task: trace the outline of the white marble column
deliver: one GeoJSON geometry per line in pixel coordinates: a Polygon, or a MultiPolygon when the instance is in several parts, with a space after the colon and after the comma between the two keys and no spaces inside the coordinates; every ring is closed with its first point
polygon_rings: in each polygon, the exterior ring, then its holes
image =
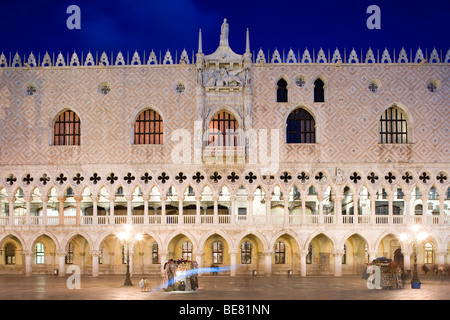
{"type": "Polygon", "coordinates": [[[230,257],[230,268],[231,268],[230,272],[230,276],[236,276],[237,262],[236,258],[237,256],[237,252],[233,250],[231,252],[231,250],[229,251],[230,257]]]}
{"type": "Polygon", "coordinates": [[[331,252],[334,256],[334,261],[335,271],[334,275],[335,277],[339,277],[342,276],[342,258],[344,254],[344,250],[334,250],[331,252]]]}
{"type": "Polygon", "coordinates": [[[58,196],[59,206],[59,225],[64,225],[64,201],[67,199],[63,196],[58,196]]]}
{"type": "Polygon", "coordinates": [[[96,250],[91,250],[90,252],[92,259],[92,276],[94,277],[98,277],[99,275],[99,261],[100,251],[96,250]]]}

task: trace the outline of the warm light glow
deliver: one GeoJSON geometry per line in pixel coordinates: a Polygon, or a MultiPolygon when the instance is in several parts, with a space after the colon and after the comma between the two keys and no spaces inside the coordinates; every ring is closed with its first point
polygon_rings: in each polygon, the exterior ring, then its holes
{"type": "Polygon", "coordinates": [[[428,234],[424,233],[419,233],[417,236],[417,240],[420,241],[425,240],[428,236],[428,234]]]}
{"type": "Polygon", "coordinates": [[[122,241],[128,237],[128,235],[124,232],[119,232],[121,233],[117,233],[119,234],[117,235],[120,240],[122,241]]]}
{"type": "Polygon", "coordinates": [[[400,240],[402,240],[403,241],[408,239],[408,235],[404,233],[403,232],[400,236],[400,240]]]}
{"type": "Polygon", "coordinates": [[[412,226],[412,228],[413,232],[417,232],[420,228],[420,226],[416,224],[412,226]]]}
{"type": "Polygon", "coordinates": [[[137,241],[141,241],[143,239],[143,235],[139,233],[137,234],[136,235],[136,239],[137,241]]]}
{"type": "Polygon", "coordinates": [[[132,228],[133,227],[129,224],[126,224],[125,226],[125,230],[128,232],[130,232],[132,228]]]}

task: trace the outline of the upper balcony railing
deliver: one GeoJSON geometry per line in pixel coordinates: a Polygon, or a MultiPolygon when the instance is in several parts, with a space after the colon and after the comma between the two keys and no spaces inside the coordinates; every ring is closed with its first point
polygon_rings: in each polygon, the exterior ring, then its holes
{"type": "Polygon", "coordinates": [[[62,220],[57,216],[50,216],[45,218],[42,216],[31,216],[28,224],[25,216],[14,216],[11,220],[9,216],[0,216],[0,226],[48,226],[50,227],[64,225],[70,226],[115,225],[131,224],[136,225],[214,225],[218,226],[229,225],[244,225],[263,226],[267,225],[278,226],[344,225],[345,226],[355,225],[374,226],[378,225],[401,226],[409,224],[418,224],[436,226],[443,225],[450,226],[450,215],[446,215],[442,216],[438,215],[412,215],[409,220],[405,215],[378,215],[374,216],[368,215],[342,215],[338,218],[334,215],[290,215],[286,216],[282,215],[272,215],[268,217],[265,215],[237,215],[233,217],[230,215],[202,215],[198,216],[194,215],[168,215],[164,216],[158,215],[134,215],[130,216],[122,215],[114,216],[81,216],[77,222],[77,216],[64,216],[62,220]]]}

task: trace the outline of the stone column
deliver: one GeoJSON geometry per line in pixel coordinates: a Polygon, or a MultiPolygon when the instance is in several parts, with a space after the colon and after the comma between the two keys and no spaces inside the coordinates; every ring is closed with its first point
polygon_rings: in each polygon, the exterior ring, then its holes
{"type": "Polygon", "coordinates": [[[445,264],[445,260],[447,252],[443,250],[439,250],[435,253],[437,254],[437,258],[438,266],[444,266],[445,264]]]}
{"type": "Polygon", "coordinates": [[[265,199],[266,218],[265,224],[268,225],[272,223],[271,218],[271,195],[265,195],[264,199],[265,199]]]}
{"type": "Polygon", "coordinates": [[[370,223],[373,225],[377,224],[376,223],[376,201],[377,197],[376,193],[374,194],[370,194],[370,200],[371,212],[370,223]]]}
{"type": "Polygon", "coordinates": [[[127,207],[127,224],[132,224],[132,211],[133,213],[132,204],[133,196],[132,194],[130,195],[126,195],[127,207]]]}
{"type": "Polygon", "coordinates": [[[47,225],[47,210],[48,196],[41,196],[42,204],[42,225],[45,226],[47,225]]]}
{"type": "Polygon", "coordinates": [[[265,276],[269,277],[272,276],[272,259],[273,251],[269,250],[263,252],[264,256],[265,266],[265,276]]]}
{"type": "Polygon", "coordinates": [[[92,194],[91,197],[93,204],[93,224],[96,225],[98,224],[98,205],[99,195],[97,194],[92,194]]]}
{"type": "Polygon", "coordinates": [[[345,252],[343,251],[345,250],[334,250],[331,252],[334,256],[335,273],[334,275],[335,277],[339,277],[342,276],[342,258],[345,252]]]}
{"type": "Polygon", "coordinates": [[[90,252],[92,259],[92,276],[94,277],[98,277],[99,275],[99,261],[100,251],[96,250],[91,250],[90,252]]]}
{"type": "Polygon", "coordinates": [[[355,194],[357,195],[353,195],[353,224],[358,224],[359,208],[359,194],[355,194]]]}
{"type": "Polygon", "coordinates": [[[288,226],[290,224],[289,217],[289,193],[284,195],[283,196],[283,201],[284,217],[283,222],[284,226],[288,226]]]}
{"type": "Polygon", "coordinates": [[[180,225],[184,224],[183,207],[184,195],[179,195],[178,198],[179,215],[178,216],[178,224],[180,225]]]}
{"type": "Polygon", "coordinates": [[[32,196],[25,196],[24,198],[26,202],[26,224],[28,227],[31,223],[31,206],[32,196]]]}
{"type": "Polygon", "coordinates": [[[64,225],[64,201],[67,199],[63,196],[58,196],[59,206],[59,225],[64,225]]]}
{"type": "Polygon", "coordinates": [[[114,209],[115,196],[111,195],[109,198],[110,202],[110,210],[109,224],[113,225],[115,224],[114,209]]]}
{"type": "Polygon", "coordinates": [[[230,195],[231,205],[231,217],[230,223],[232,224],[236,224],[236,200],[237,196],[235,195],[230,195]]]}
{"type": "Polygon", "coordinates": [[[214,208],[213,224],[216,225],[217,225],[219,221],[218,220],[218,204],[219,196],[217,195],[213,195],[214,207],[214,208]]]}
{"type": "Polygon", "coordinates": [[[59,276],[61,277],[65,276],[65,258],[67,254],[65,251],[60,251],[55,253],[58,257],[59,271],[59,276]]]}
{"type": "Polygon", "coordinates": [[[201,268],[203,268],[203,261],[204,251],[198,251],[194,253],[195,258],[197,262],[199,270],[201,268]]]}
{"type": "Polygon", "coordinates": [[[9,204],[9,225],[12,226],[14,225],[14,208],[15,196],[9,196],[7,197],[9,204]]]}
{"type": "Polygon", "coordinates": [[[404,219],[406,219],[402,222],[406,225],[409,225],[411,222],[411,214],[410,205],[411,199],[412,197],[410,192],[406,192],[403,197],[403,198],[405,202],[405,212],[404,219]]]}
{"type": "Polygon", "coordinates": [[[23,253],[25,260],[25,275],[27,276],[31,276],[32,274],[32,265],[33,251],[24,251],[23,253]]]}
{"type": "Polygon", "coordinates": [[[81,202],[83,198],[82,196],[75,196],[74,198],[76,202],[76,224],[77,226],[81,225],[81,202]]]}
{"type": "Polygon", "coordinates": [[[196,205],[196,218],[195,223],[197,224],[201,224],[201,200],[202,196],[200,195],[195,195],[196,205]]]}
{"type": "Polygon", "coordinates": [[[301,192],[301,202],[302,206],[301,219],[301,224],[304,225],[306,224],[306,204],[307,190],[303,192],[301,192]]]}
{"type": "Polygon", "coordinates": [[[422,220],[422,224],[424,225],[428,224],[427,217],[428,203],[427,205],[428,197],[428,193],[425,193],[425,194],[421,196],[422,203],[423,207],[422,220]]]}
{"type": "Polygon", "coordinates": [[[319,202],[319,223],[320,225],[324,224],[323,209],[323,204],[324,196],[319,194],[317,198],[319,202]]]}
{"type": "Polygon", "coordinates": [[[440,209],[439,216],[439,225],[444,225],[444,203],[446,196],[445,194],[439,194],[438,198],[439,200],[439,211],[440,209]]]}
{"type": "Polygon", "coordinates": [[[412,251],[404,251],[404,253],[402,249],[402,253],[404,257],[404,271],[407,272],[411,272],[411,259],[412,251]]]}
{"type": "Polygon", "coordinates": [[[144,201],[144,225],[148,225],[149,223],[148,208],[148,204],[150,196],[147,194],[145,195],[142,196],[142,197],[144,201]]]}
{"type": "Polygon", "coordinates": [[[300,253],[300,274],[302,277],[306,277],[306,259],[308,252],[308,250],[301,250],[300,253]]]}
{"type": "Polygon", "coordinates": [[[334,195],[335,199],[335,213],[336,223],[337,225],[341,225],[343,224],[342,217],[342,201],[344,198],[345,197],[341,194],[336,194],[334,195]]]}
{"type": "Polygon", "coordinates": [[[169,252],[166,250],[159,250],[159,255],[161,271],[161,274],[164,274],[164,266],[165,264],[168,260],[168,256],[169,252]]]}
{"type": "Polygon", "coordinates": [[[247,196],[247,198],[249,207],[248,218],[248,224],[251,225],[253,224],[253,206],[254,196],[252,195],[251,195],[247,196]]]}
{"type": "Polygon", "coordinates": [[[230,272],[230,276],[236,276],[237,262],[236,263],[237,252],[233,250],[231,250],[229,251],[230,257],[230,268],[231,268],[230,272]]]}
{"type": "Polygon", "coordinates": [[[389,190],[389,194],[387,195],[388,203],[388,223],[389,225],[393,225],[393,204],[394,194],[392,194],[389,190]]]}
{"type": "Polygon", "coordinates": [[[161,224],[164,225],[166,224],[166,203],[167,197],[165,196],[160,196],[161,204],[161,224]]]}

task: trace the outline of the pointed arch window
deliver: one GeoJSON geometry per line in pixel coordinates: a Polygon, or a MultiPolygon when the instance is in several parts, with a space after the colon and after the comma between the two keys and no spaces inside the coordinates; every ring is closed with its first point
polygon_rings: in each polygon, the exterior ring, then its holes
{"type": "Polygon", "coordinates": [[[226,112],[220,112],[214,116],[211,120],[209,124],[209,133],[208,146],[239,146],[238,122],[230,113],[226,112]]]}
{"type": "Polygon", "coordinates": [[[158,247],[158,243],[156,242],[154,242],[152,246],[152,264],[159,264],[159,260],[158,247]]]}
{"type": "Polygon", "coordinates": [[[163,121],[159,113],[151,109],[147,109],[140,113],[136,119],[135,123],[134,132],[134,144],[163,144],[163,121]]]}
{"type": "Polygon", "coordinates": [[[8,243],[5,247],[5,264],[15,264],[16,260],[15,259],[16,246],[12,243],[8,243]]]}
{"type": "Polygon", "coordinates": [[[427,264],[434,264],[434,252],[433,245],[430,243],[426,243],[424,246],[424,263],[427,264]]]}
{"type": "Polygon", "coordinates": [[[252,246],[250,242],[246,241],[242,243],[241,248],[241,264],[251,264],[252,262],[252,246]]]}
{"type": "Polygon", "coordinates": [[[43,243],[39,242],[35,245],[35,264],[44,264],[45,262],[45,248],[43,243]]]}
{"type": "Polygon", "coordinates": [[[277,102],[288,102],[288,94],[287,83],[284,79],[280,79],[277,83],[277,102]]]}
{"type": "Polygon", "coordinates": [[[54,126],[54,145],[80,145],[81,135],[81,123],[79,118],[77,114],[70,110],[68,110],[61,113],[56,120],[54,126]]]}
{"type": "Polygon", "coordinates": [[[285,264],[286,262],[285,257],[286,255],[285,246],[284,242],[280,242],[282,241],[278,242],[277,242],[275,246],[275,264],[285,264]]]}
{"type": "Polygon", "coordinates": [[[325,101],[324,82],[319,78],[315,80],[314,85],[314,102],[319,103],[324,103],[325,101]]]}
{"type": "Polygon", "coordinates": [[[68,249],[67,253],[65,257],[65,264],[73,264],[74,254],[74,246],[72,242],[71,241],[68,245],[68,249]]]}
{"type": "Polygon", "coordinates": [[[386,144],[391,143],[399,144],[402,143],[408,143],[407,120],[406,116],[400,108],[396,107],[390,107],[384,111],[380,119],[380,143],[386,144]]]}
{"type": "Polygon", "coordinates": [[[223,262],[223,243],[220,241],[215,241],[214,243],[213,241],[212,252],[213,256],[212,259],[214,264],[222,264],[223,262]]]}
{"type": "Polygon", "coordinates": [[[182,259],[185,260],[192,260],[192,244],[189,242],[184,242],[182,245],[182,259]]]}
{"type": "Polygon", "coordinates": [[[315,143],[315,122],[313,116],[306,110],[302,108],[298,108],[293,111],[289,115],[287,120],[286,135],[286,143],[315,143]]]}

